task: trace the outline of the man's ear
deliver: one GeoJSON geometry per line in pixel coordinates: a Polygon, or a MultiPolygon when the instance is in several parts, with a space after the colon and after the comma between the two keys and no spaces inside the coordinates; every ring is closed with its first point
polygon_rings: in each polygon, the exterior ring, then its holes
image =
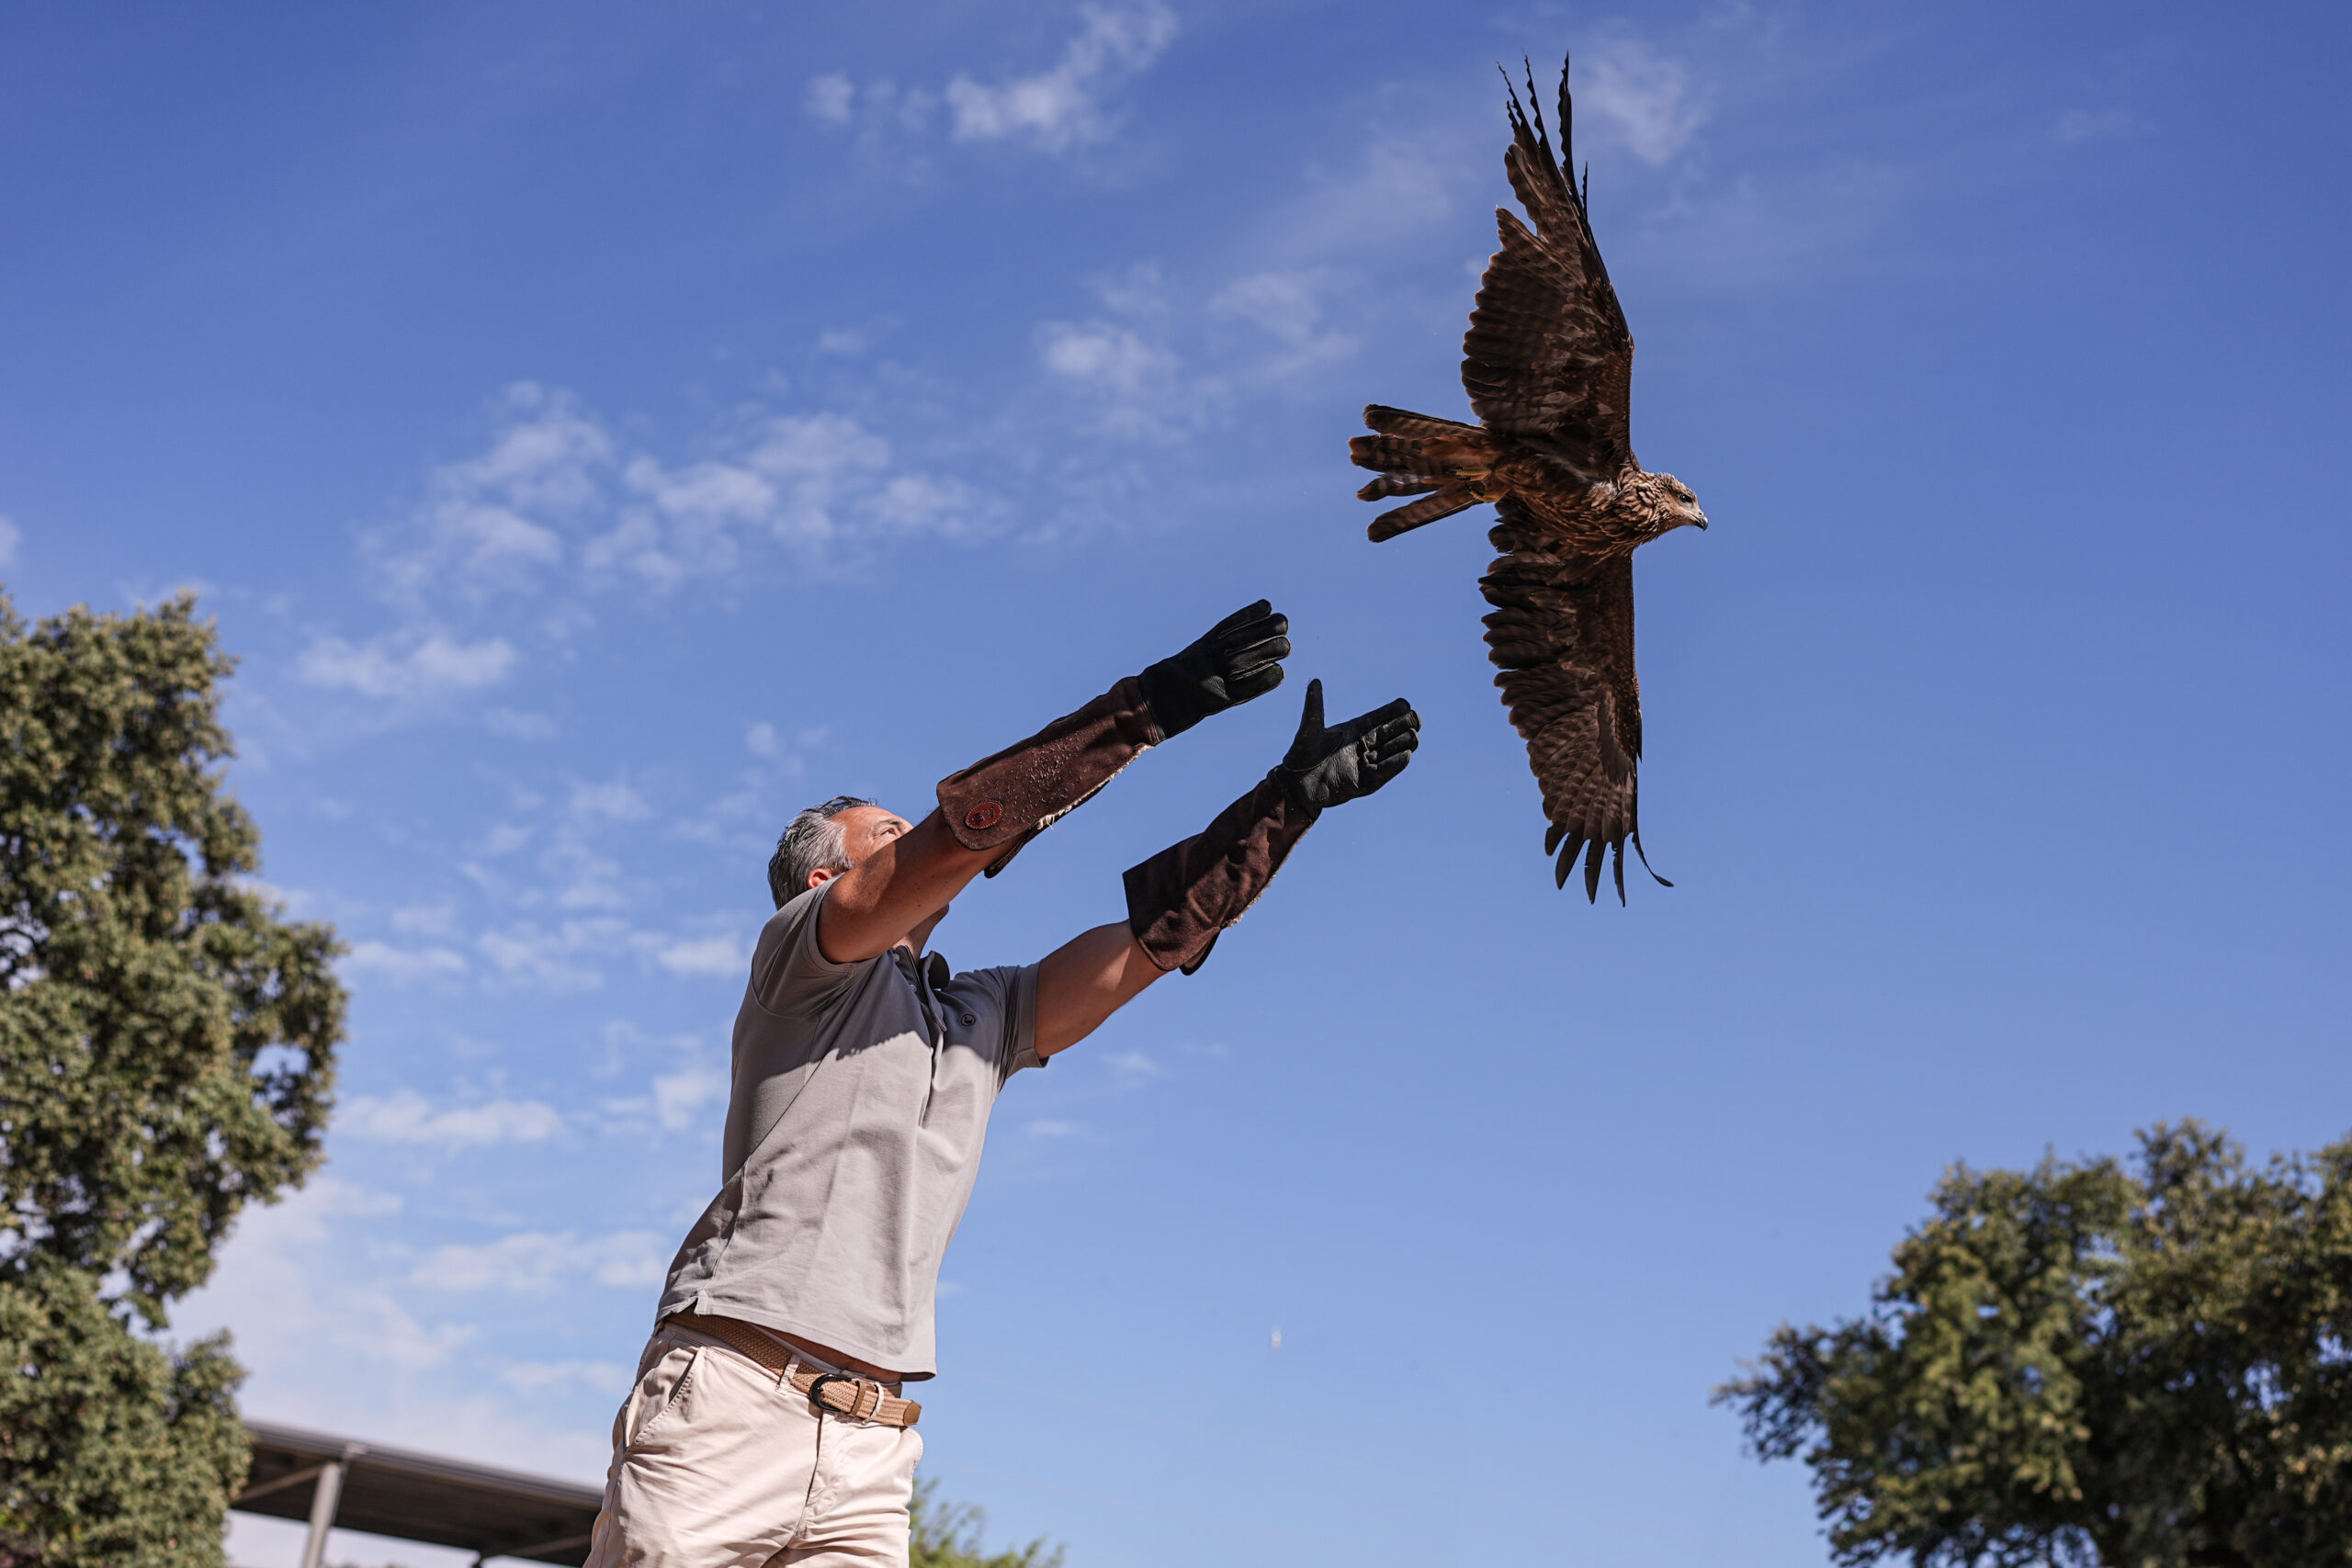
{"type": "Polygon", "coordinates": [[[811,870],[806,886],[809,888],[813,888],[841,874],[837,869],[820,867],[811,870]]]}

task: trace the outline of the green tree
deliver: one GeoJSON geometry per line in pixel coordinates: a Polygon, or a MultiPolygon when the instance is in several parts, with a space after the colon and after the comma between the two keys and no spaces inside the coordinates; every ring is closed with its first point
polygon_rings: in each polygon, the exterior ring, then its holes
{"type": "Polygon", "coordinates": [[[220,1519],[248,1462],[231,1397],[240,1373],[218,1339],[172,1354],[147,1337],[167,1327],[166,1304],[208,1278],[215,1247],[246,1201],[274,1200],[317,1165],[345,998],[329,966],[336,950],[327,927],[290,923],[249,879],[257,869],[257,833],[218,772],[232,750],[218,714],[218,686],[232,666],[187,597],[134,615],[96,615],[80,608],[28,627],[0,597],[0,1567],[205,1568],[221,1562],[220,1519]]]}
{"type": "Polygon", "coordinates": [[[2048,1159],[2031,1172],[1951,1170],[1933,1194],[1934,1215],[1903,1240],[1866,1315],[1830,1327],[1780,1328],[1758,1363],[1714,1396],[1740,1411],[1751,1449],[1763,1460],[1804,1458],[1838,1562],[1855,1565],[1905,1553],[1917,1565],[2098,1564],[2109,1568],[2335,1568],[2352,1564],[2352,1140],[2255,1170],[2227,1137],[2191,1122],[2143,1134],[2136,1172],[2110,1157],[2072,1164],[2048,1159]]]}
{"type": "Polygon", "coordinates": [[[1060,1568],[1065,1553],[1059,1547],[1049,1550],[1042,1537],[1019,1549],[985,1556],[981,1538],[985,1523],[984,1511],[972,1505],[940,1504],[935,1497],[936,1481],[918,1483],[911,1505],[910,1568],[1060,1568]]]}

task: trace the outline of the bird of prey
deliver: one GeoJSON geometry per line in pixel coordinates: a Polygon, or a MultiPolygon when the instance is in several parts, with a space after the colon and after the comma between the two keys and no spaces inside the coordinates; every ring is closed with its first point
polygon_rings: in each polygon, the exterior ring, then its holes
{"type": "MultiPolygon", "coordinates": [[[[1592,233],[1585,194],[1550,146],[1530,69],[1525,111],[1506,74],[1512,141],[1503,159],[1511,187],[1535,227],[1504,208],[1496,211],[1501,246],[1486,267],[1464,340],[1462,378],[1477,425],[1374,404],[1363,414],[1374,434],[1351,440],[1352,462],[1380,474],[1358,498],[1423,497],[1381,514],[1367,530],[1376,543],[1485,502],[1495,503],[1500,519],[1488,536],[1500,554],[1479,584],[1493,611],[1483,618],[1497,682],[1541,788],[1557,886],[1565,886],[1581,851],[1589,900],[1596,899],[1605,850],[1613,850],[1615,889],[1624,901],[1623,850],[1629,838],[1646,868],[1638,833],[1636,778],[1642,724],[1634,657],[1632,552],[1677,527],[1708,525],[1690,490],[1671,475],[1644,470],[1631,448],[1628,425],[1633,341],[1592,233]]],[[[1573,171],[1570,94],[1564,62],[1558,99],[1562,156],[1573,171]]]]}

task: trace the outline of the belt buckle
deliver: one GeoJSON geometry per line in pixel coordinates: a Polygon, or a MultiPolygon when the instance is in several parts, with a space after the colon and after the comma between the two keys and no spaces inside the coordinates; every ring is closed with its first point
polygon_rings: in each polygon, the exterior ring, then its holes
{"type": "Polygon", "coordinates": [[[811,1406],[820,1416],[829,1413],[868,1421],[878,1419],[885,1391],[878,1382],[872,1382],[876,1396],[872,1412],[865,1416],[857,1416],[856,1409],[859,1400],[856,1391],[870,1383],[871,1380],[851,1374],[836,1373],[821,1373],[812,1380],[806,1393],[811,1406]],[[854,1390],[852,1405],[848,1411],[839,1411],[822,1402],[820,1396],[822,1388],[832,1381],[851,1384],[854,1390]]]}

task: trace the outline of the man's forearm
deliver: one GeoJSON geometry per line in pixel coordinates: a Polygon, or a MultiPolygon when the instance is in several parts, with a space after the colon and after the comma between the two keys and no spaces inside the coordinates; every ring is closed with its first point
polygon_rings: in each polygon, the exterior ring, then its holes
{"type": "Polygon", "coordinates": [[[907,832],[881,847],[837,879],[819,912],[818,936],[821,952],[835,964],[859,962],[884,953],[918,926],[940,913],[990,861],[990,853],[964,849],[936,810],[907,832]]]}
{"type": "Polygon", "coordinates": [[[1280,660],[1288,655],[1287,620],[1262,600],[1228,616],[1173,657],[1157,661],[1041,731],[944,779],[938,784],[937,798],[947,829],[966,850],[992,852],[989,874],[1002,868],[1030,839],[1089,798],[1148,748],[1184,731],[1204,718],[1275,688],[1283,678],[1280,660]]]}
{"type": "Polygon", "coordinates": [[[1165,973],[1147,955],[1125,921],[1091,929],[1048,955],[1040,966],[1037,988],[1036,1051],[1042,1059],[1087,1037],[1112,1014],[1165,973]]]}

